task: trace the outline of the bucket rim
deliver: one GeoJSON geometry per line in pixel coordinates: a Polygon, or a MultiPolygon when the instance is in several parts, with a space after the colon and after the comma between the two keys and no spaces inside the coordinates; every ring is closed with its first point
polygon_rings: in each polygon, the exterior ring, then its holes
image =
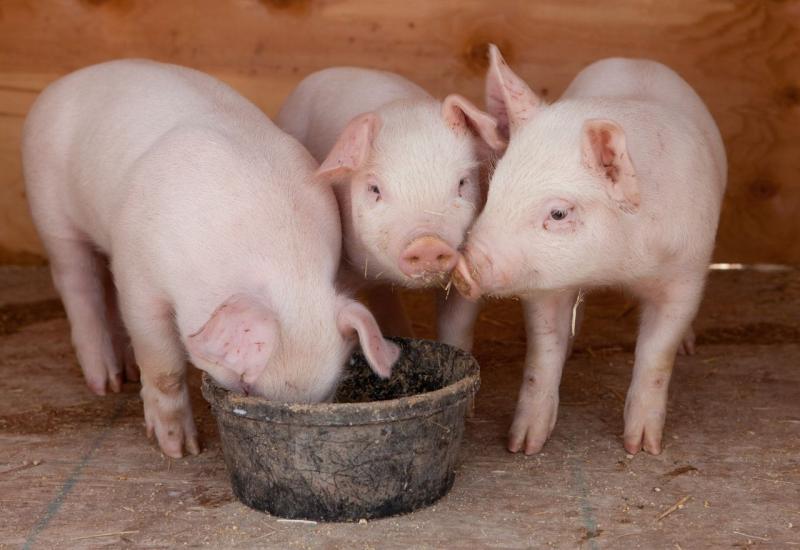
{"type": "Polygon", "coordinates": [[[468,362],[465,377],[440,389],[400,398],[362,403],[292,403],[266,400],[260,397],[242,395],[222,388],[207,373],[203,373],[202,393],[216,413],[223,412],[248,420],[269,423],[303,426],[350,426],[394,422],[410,418],[430,416],[476,394],[480,385],[479,366],[476,360],[470,353],[442,343],[423,339],[389,338],[400,343],[422,342],[442,348],[449,348],[450,352],[468,362]]]}

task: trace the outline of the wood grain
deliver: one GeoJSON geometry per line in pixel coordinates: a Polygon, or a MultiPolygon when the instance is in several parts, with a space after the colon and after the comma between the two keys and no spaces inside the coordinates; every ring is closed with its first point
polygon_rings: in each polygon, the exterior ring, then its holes
{"type": "Polygon", "coordinates": [[[25,113],[40,90],[55,78],[88,64],[121,57],[146,57],[196,67],[226,80],[269,113],[274,113],[285,96],[304,75],[330,65],[353,65],[382,68],[404,74],[440,96],[455,90],[481,102],[486,44],[497,42],[513,67],[547,98],[556,98],[579,69],[598,58],[617,55],[655,58],[673,67],[693,85],[708,104],[723,132],[730,159],[730,181],[721,223],[716,258],[723,261],[800,262],[800,1],[672,0],[663,2],[566,0],[437,0],[374,1],[342,0],[208,0],[160,2],[156,0],[6,0],[0,4],[0,258],[41,251],[26,210],[20,169],[19,137],[25,113]]]}

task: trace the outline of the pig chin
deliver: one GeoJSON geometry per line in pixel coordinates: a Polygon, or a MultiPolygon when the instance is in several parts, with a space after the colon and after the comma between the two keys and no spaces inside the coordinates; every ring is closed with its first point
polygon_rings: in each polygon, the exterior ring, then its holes
{"type": "Polygon", "coordinates": [[[425,272],[412,276],[403,276],[403,285],[409,288],[424,288],[436,286],[444,287],[450,279],[450,272],[425,272]]]}
{"type": "Polygon", "coordinates": [[[410,275],[403,272],[399,264],[399,254],[395,256],[384,254],[379,255],[375,254],[369,262],[369,273],[365,278],[373,278],[377,280],[388,280],[393,284],[408,288],[417,289],[426,288],[436,286],[445,286],[450,278],[450,272],[444,271],[424,271],[416,274],[410,275]]]}
{"type": "Polygon", "coordinates": [[[427,288],[437,286],[445,286],[450,278],[450,273],[438,271],[436,272],[425,272],[411,276],[405,274],[396,265],[392,269],[388,269],[375,278],[387,279],[392,283],[406,288],[417,289],[427,288]]]}
{"type": "Polygon", "coordinates": [[[336,389],[336,383],[307,389],[302,388],[297,384],[288,380],[276,381],[269,384],[255,384],[249,388],[248,394],[266,399],[272,401],[295,403],[316,403],[330,401],[336,389]]]}
{"type": "Polygon", "coordinates": [[[267,372],[258,380],[248,388],[248,394],[272,401],[295,403],[316,403],[330,401],[335,393],[342,370],[342,361],[338,361],[334,364],[328,364],[325,360],[312,369],[303,367],[304,365],[293,364],[293,368],[285,369],[275,365],[272,372],[267,372]],[[286,376],[280,374],[289,372],[295,375],[286,376]],[[294,373],[304,373],[308,374],[298,376],[294,373]]]}

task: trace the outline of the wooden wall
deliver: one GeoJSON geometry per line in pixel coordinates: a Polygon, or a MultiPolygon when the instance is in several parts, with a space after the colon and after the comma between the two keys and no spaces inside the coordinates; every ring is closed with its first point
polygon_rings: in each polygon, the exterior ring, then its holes
{"type": "Polygon", "coordinates": [[[303,75],[326,66],[347,64],[389,69],[407,76],[440,95],[456,90],[480,102],[487,42],[497,42],[512,67],[548,98],[555,99],[581,67],[604,56],[641,56],[657,59],[675,68],[698,90],[719,122],[729,153],[731,175],[715,257],[721,261],[800,262],[800,1],[718,0],[401,0],[0,0],[0,260],[35,261],[41,250],[25,207],[19,157],[20,132],[25,113],[40,90],[60,75],[89,64],[120,57],[146,57],[192,66],[223,78],[271,114],[303,75]]]}

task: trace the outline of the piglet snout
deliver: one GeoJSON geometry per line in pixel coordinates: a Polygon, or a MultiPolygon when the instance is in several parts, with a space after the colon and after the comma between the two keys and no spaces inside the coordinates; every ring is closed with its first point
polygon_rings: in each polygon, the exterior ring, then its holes
{"type": "Polygon", "coordinates": [[[469,300],[475,301],[480,298],[482,291],[477,280],[477,275],[469,264],[465,257],[462,255],[458,258],[456,267],[452,274],[452,279],[453,283],[460,294],[469,300]]]}
{"type": "Polygon", "coordinates": [[[439,238],[432,236],[423,236],[412,241],[401,254],[399,265],[402,272],[409,277],[419,277],[427,274],[448,273],[456,266],[458,255],[455,250],[439,238]]]}

